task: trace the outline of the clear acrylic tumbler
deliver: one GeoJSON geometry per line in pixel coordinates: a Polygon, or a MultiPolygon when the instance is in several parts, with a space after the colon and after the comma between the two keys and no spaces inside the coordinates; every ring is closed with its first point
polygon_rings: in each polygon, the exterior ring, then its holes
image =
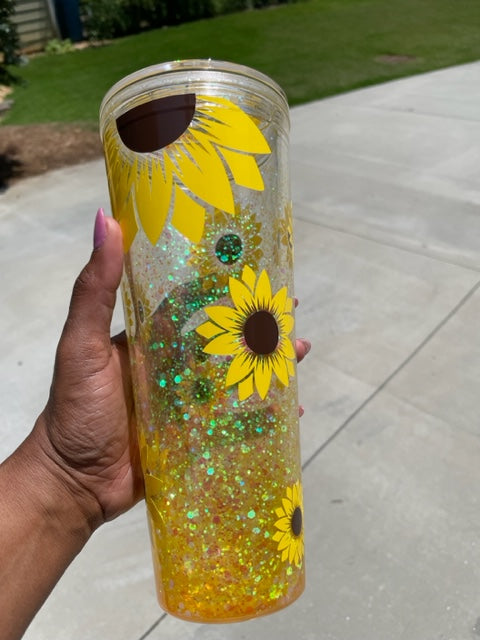
{"type": "Polygon", "coordinates": [[[288,108],[284,92],[267,76],[242,66],[207,59],[160,64],[134,73],[113,86],[102,102],[100,121],[113,214],[123,231],[125,258],[122,291],[133,378],[137,424],[159,602],[171,614],[196,622],[232,622],[270,613],[289,605],[304,589],[304,537],[294,330],[292,216],[288,162],[288,108]]]}

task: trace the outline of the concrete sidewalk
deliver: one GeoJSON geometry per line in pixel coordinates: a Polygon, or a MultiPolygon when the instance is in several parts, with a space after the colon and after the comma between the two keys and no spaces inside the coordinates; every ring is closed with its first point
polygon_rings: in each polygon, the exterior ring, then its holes
{"type": "MultiPolygon", "coordinates": [[[[292,170],[296,243],[296,278],[301,307],[297,316],[298,334],[310,337],[315,347],[300,370],[301,400],[307,410],[302,422],[306,527],[307,590],[300,600],[279,614],[236,625],[195,625],[162,614],[156,603],[143,505],[99,530],[69,569],[25,636],[26,640],[141,640],[289,638],[332,640],[473,640],[480,636],[480,506],[476,495],[480,482],[480,181],[480,62],[390,83],[292,109],[292,170]]],[[[0,459],[7,455],[25,436],[46,400],[56,344],[67,309],[71,285],[89,253],[96,207],[109,204],[102,160],[20,182],[0,197],[1,337],[1,390],[0,459]]],[[[122,313],[117,311],[114,330],[122,326],[122,313]]]]}

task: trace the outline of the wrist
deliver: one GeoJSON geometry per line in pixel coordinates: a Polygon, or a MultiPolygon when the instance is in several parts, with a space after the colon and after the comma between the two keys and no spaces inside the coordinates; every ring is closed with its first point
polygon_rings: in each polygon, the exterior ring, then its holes
{"type": "Polygon", "coordinates": [[[0,501],[0,582],[5,588],[0,588],[0,639],[15,640],[21,637],[29,623],[67,567],[84,546],[98,522],[98,507],[93,507],[94,501],[69,478],[46,452],[48,449],[43,441],[42,420],[38,420],[34,430],[13,454],[0,465],[0,489],[2,495],[0,501]]]}
{"type": "Polygon", "coordinates": [[[30,503],[26,506],[34,511],[43,522],[49,523],[50,528],[58,534],[70,539],[73,553],[78,546],[77,552],[83,547],[93,532],[103,521],[102,511],[95,497],[86,489],[81,484],[63,462],[48,439],[45,418],[42,413],[37,421],[33,430],[12,457],[12,464],[16,465],[16,472],[18,480],[18,487],[22,494],[18,499],[30,503]]]}

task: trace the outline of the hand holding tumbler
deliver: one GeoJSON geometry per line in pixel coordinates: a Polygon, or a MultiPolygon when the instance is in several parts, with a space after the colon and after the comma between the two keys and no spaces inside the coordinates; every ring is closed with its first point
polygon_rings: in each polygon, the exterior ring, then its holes
{"type": "Polygon", "coordinates": [[[117,83],[105,96],[101,109],[101,128],[113,214],[122,228],[125,254],[122,293],[134,388],[135,407],[158,596],[161,606],[177,617],[198,622],[235,622],[279,610],[294,601],[304,589],[304,535],[294,333],[292,216],[288,166],[288,108],[284,93],[271,79],[252,69],[224,62],[195,60],[162,64],[138,71],[117,83]]]}

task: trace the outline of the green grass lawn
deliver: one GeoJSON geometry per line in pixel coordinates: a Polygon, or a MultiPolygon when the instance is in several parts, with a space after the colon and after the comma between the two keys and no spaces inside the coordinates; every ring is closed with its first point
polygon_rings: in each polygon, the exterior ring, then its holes
{"type": "Polygon", "coordinates": [[[276,79],[285,90],[292,105],[309,101],[355,88],[425,71],[480,59],[480,0],[307,0],[302,2],[259,11],[250,11],[153,31],[117,40],[108,45],[58,56],[39,56],[18,71],[26,83],[14,91],[14,107],[3,122],[10,124],[49,122],[82,122],[95,127],[100,101],[109,87],[123,76],[141,67],[169,60],[194,57],[224,59],[255,67],[276,79]]]}

